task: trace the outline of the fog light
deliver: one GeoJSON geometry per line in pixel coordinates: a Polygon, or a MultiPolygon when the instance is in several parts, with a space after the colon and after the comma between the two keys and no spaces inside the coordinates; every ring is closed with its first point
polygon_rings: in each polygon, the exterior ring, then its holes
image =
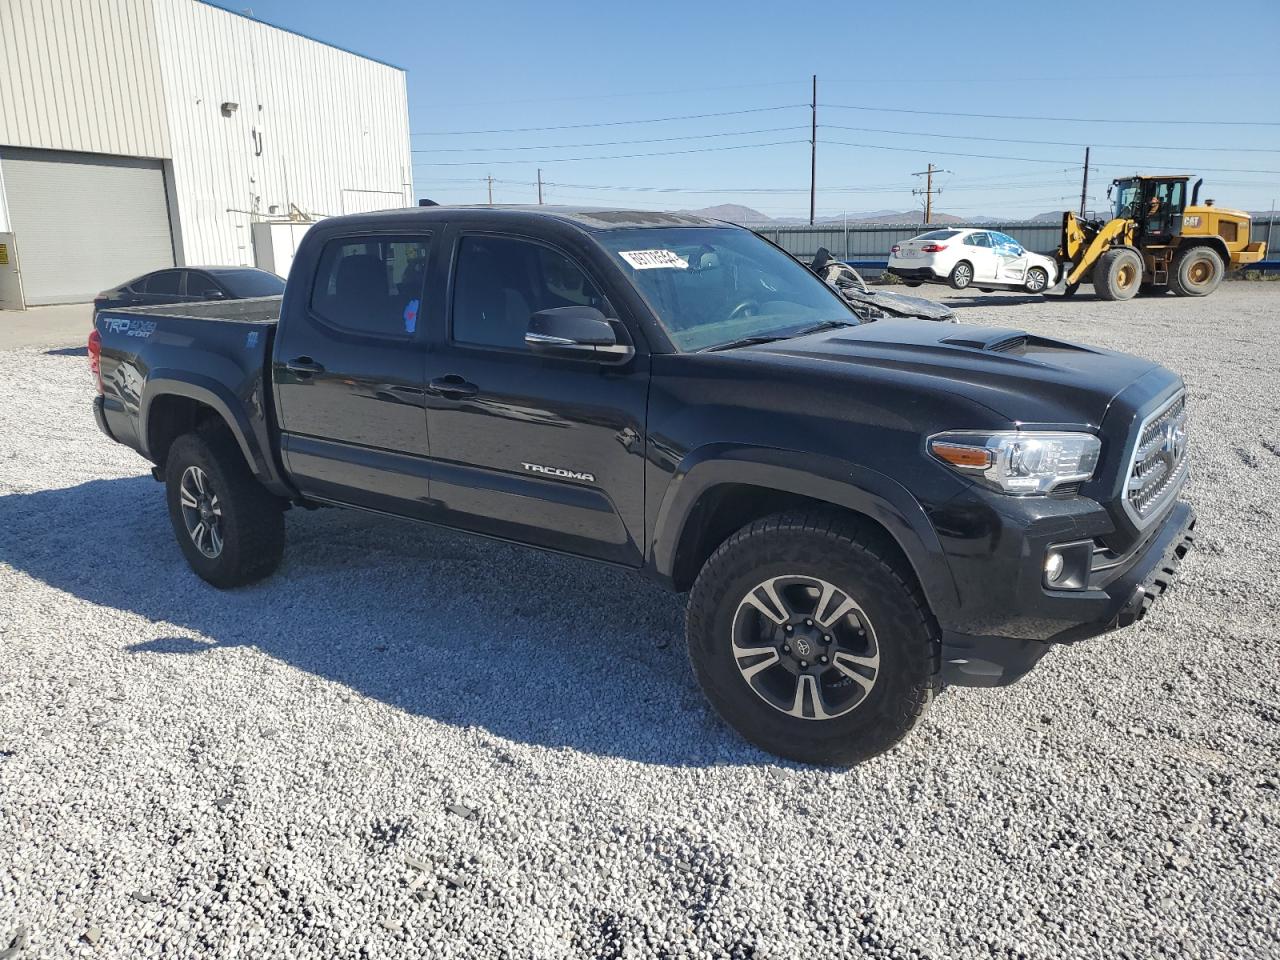
{"type": "Polygon", "coordinates": [[[1061,577],[1064,567],[1064,559],[1061,553],[1055,551],[1047,554],[1044,567],[1046,583],[1053,584],[1061,577]]]}

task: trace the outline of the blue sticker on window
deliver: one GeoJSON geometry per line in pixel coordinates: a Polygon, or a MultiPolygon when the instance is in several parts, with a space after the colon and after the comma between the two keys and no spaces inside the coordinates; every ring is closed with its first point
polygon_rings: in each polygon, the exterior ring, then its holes
{"type": "Polygon", "coordinates": [[[420,304],[419,299],[412,299],[406,307],[404,313],[404,327],[406,332],[411,334],[415,332],[416,328],[416,322],[420,304]]]}
{"type": "Polygon", "coordinates": [[[259,337],[259,333],[256,331],[250,331],[246,337],[246,348],[249,349],[256,347],[259,337]]]}

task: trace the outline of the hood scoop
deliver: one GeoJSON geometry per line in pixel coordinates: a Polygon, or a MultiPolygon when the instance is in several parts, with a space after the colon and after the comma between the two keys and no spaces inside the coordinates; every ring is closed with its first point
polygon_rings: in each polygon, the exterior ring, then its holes
{"type": "Polygon", "coordinates": [[[1031,337],[1023,331],[1007,329],[988,329],[970,328],[963,333],[943,338],[941,342],[949,345],[991,352],[1012,352],[1026,346],[1031,337]]]}

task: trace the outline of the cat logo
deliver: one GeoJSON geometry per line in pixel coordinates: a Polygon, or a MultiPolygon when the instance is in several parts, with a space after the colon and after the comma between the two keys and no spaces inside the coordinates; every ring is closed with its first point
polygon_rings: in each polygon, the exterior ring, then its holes
{"type": "Polygon", "coordinates": [[[596,482],[593,474],[573,471],[561,468],[522,462],[522,467],[527,471],[553,477],[583,481],[591,483],[596,482]]]}

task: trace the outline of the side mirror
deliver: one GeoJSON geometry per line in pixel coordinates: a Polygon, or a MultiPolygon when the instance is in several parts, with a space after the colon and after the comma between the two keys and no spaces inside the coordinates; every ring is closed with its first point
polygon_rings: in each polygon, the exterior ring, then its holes
{"type": "Polygon", "coordinates": [[[586,306],[568,306],[539,311],[532,314],[524,339],[527,346],[534,352],[552,357],[594,360],[602,363],[619,364],[631,359],[635,352],[631,344],[619,341],[614,325],[597,308],[586,306]]]}
{"type": "Polygon", "coordinates": [[[200,293],[201,298],[207,301],[220,300],[225,298],[225,296],[221,290],[214,288],[216,289],[208,289],[200,293]]]}

